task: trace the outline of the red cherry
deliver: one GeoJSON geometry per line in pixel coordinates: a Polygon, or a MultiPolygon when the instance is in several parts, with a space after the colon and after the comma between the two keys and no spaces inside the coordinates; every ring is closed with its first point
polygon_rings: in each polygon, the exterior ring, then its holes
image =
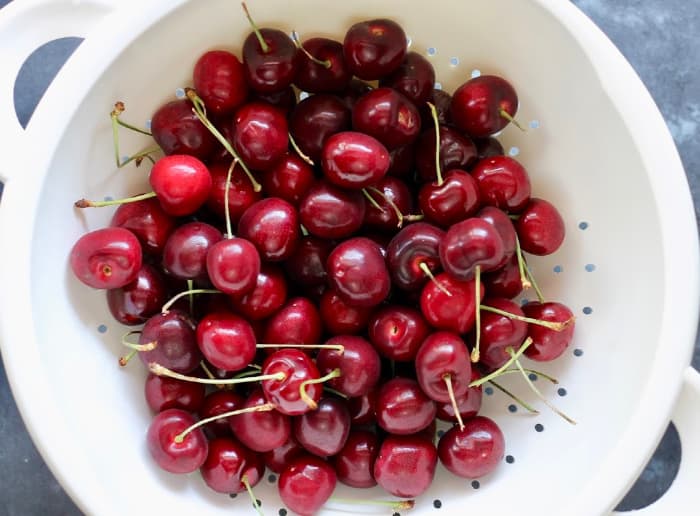
{"type": "MultiPolygon", "coordinates": [[[[493,312],[482,311],[480,315],[481,328],[480,335],[480,360],[488,369],[497,369],[511,358],[506,349],[509,348],[518,349],[528,335],[528,324],[493,312]]],[[[518,304],[508,299],[493,297],[489,297],[482,301],[483,305],[490,306],[523,318],[525,315],[518,304]]]]}
{"type": "Polygon", "coordinates": [[[448,403],[454,398],[465,396],[471,380],[471,363],[468,351],[465,343],[459,336],[450,332],[440,331],[433,333],[425,339],[416,356],[415,365],[418,382],[421,388],[426,395],[437,402],[448,403]],[[447,378],[452,389],[452,395],[448,387],[447,378]]]}
{"type": "Polygon", "coordinates": [[[179,443],[177,437],[189,427],[195,423],[194,417],[189,413],[179,409],[167,409],[154,417],[147,431],[147,443],[150,454],[158,465],[163,469],[169,472],[178,474],[189,473],[199,469],[206,459],[208,451],[208,443],[201,429],[196,429],[190,432],[179,443]]]}
{"type": "Polygon", "coordinates": [[[322,385],[318,383],[309,383],[303,387],[306,397],[302,397],[302,383],[312,380],[316,380],[320,378],[319,370],[309,356],[300,350],[292,348],[285,348],[277,351],[268,356],[262,367],[262,374],[267,375],[282,373],[285,377],[280,380],[273,379],[263,380],[262,386],[266,399],[275,405],[280,413],[288,415],[299,415],[309,411],[320,400],[323,389],[322,385]]]}
{"type": "Polygon", "coordinates": [[[414,434],[428,427],[434,419],[436,414],[436,407],[434,401],[427,397],[416,381],[408,378],[396,377],[382,384],[379,389],[376,402],[376,419],[379,426],[391,434],[400,435],[414,434]]]}
{"type": "Polygon", "coordinates": [[[301,44],[303,51],[299,49],[297,57],[297,64],[294,82],[299,89],[311,93],[340,93],[348,86],[352,76],[345,63],[343,55],[343,46],[340,42],[326,38],[318,37],[306,40],[301,44]],[[307,53],[314,57],[315,61],[308,57],[307,53]]]}
{"type": "Polygon", "coordinates": [[[93,288],[100,289],[109,289],[123,287],[136,279],[142,264],[142,257],[141,246],[135,235],[128,230],[118,227],[110,227],[92,231],[81,236],[72,247],[70,254],[70,266],[75,276],[83,283],[93,288]]]}
{"type": "Polygon", "coordinates": [[[255,321],[264,319],[272,315],[285,304],[287,296],[287,286],[286,281],[282,272],[279,268],[267,264],[262,266],[260,272],[257,277],[255,287],[247,293],[241,296],[233,296],[232,303],[237,312],[249,320],[255,321]]]}
{"type": "Polygon", "coordinates": [[[300,286],[312,286],[325,285],[327,282],[326,266],[327,258],[334,246],[332,242],[310,235],[301,238],[299,243],[294,251],[283,264],[286,273],[290,280],[300,286]]]}
{"type": "Polygon", "coordinates": [[[480,160],[473,168],[472,173],[478,184],[483,204],[497,207],[506,212],[517,212],[522,211],[530,200],[531,186],[527,171],[519,162],[509,156],[496,156],[480,160]]]}
{"type": "MultiPolygon", "coordinates": [[[[222,389],[216,390],[206,395],[199,409],[199,415],[200,419],[208,418],[241,409],[245,401],[243,397],[231,390],[222,389]]],[[[231,427],[227,418],[220,418],[208,423],[203,427],[205,432],[215,437],[226,437],[232,435],[231,427]]]]}
{"type": "MultiPolygon", "coordinates": [[[[420,301],[421,311],[428,322],[436,328],[460,334],[465,334],[474,326],[476,310],[475,281],[471,280],[465,282],[457,280],[444,273],[436,276],[436,281],[442,288],[432,282],[428,282],[422,290],[420,301]],[[447,295],[445,291],[451,294],[447,295]]],[[[485,290],[482,283],[479,297],[483,298],[485,290]]]]}
{"type": "Polygon", "coordinates": [[[197,346],[194,323],[187,314],[178,310],[172,310],[168,312],[155,315],[146,322],[139,337],[139,344],[143,345],[153,343],[153,350],[139,352],[139,357],[145,365],[153,362],[179,373],[186,374],[191,372],[198,367],[201,356],[197,346]]]}
{"type": "Polygon", "coordinates": [[[191,102],[185,98],[169,102],[158,108],[152,116],[151,123],[151,130],[154,139],[166,155],[188,154],[202,160],[206,160],[214,151],[217,145],[216,139],[213,135],[202,123],[193,111],[191,102]]]}
{"type": "Polygon", "coordinates": [[[175,154],[160,158],[152,168],[149,177],[150,186],[156,194],[162,208],[167,214],[175,216],[182,216],[194,213],[205,203],[208,198],[212,182],[211,176],[206,166],[198,159],[192,156],[180,154],[175,154]]]}
{"type": "Polygon", "coordinates": [[[318,403],[318,408],[293,418],[293,430],[295,438],[309,452],[320,457],[328,457],[336,455],[344,446],[350,431],[350,415],[344,401],[334,398],[322,398],[318,403]]]}
{"type": "MultiPolygon", "coordinates": [[[[456,398],[457,405],[462,421],[472,418],[476,416],[481,407],[483,394],[481,385],[474,387],[469,387],[465,395],[456,398]]],[[[437,412],[436,417],[444,421],[457,423],[458,421],[455,415],[454,407],[450,401],[446,403],[437,403],[437,412]]],[[[481,376],[476,369],[472,369],[471,382],[478,380],[481,376]]]]}
{"type": "Polygon", "coordinates": [[[474,138],[473,140],[476,146],[479,160],[489,157],[506,155],[503,147],[499,140],[494,137],[488,137],[486,138],[474,138]]]}
{"type": "Polygon", "coordinates": [[[278,482],[278,486],[280,497],[285,506],[301,516],[312,516],[323,506],[330,497],[335,487],[337,480],[336,474],[332,466],[320,458],[309,455],[305,455],[295,459],[280,475],[278,482]]]}
{"type": "Polygon", "coordinates": [[[247,82],[253,90],[261,92],[274,92],[282,90],[290,86],[294,78],[296,61],[296,47],[292,41],[286,33],[278,29],[264,28],[257,29],[253,24],[254,31],[249,34],[244,41],[242,49],[243,60],[247,82]]]}
{"type": "Polygon", "coordinates": [[[135,202],[120,204],[113,215],[110,226],[128,229],[139,239],[143,252],[155,255],[160,255],[169,236],[176,227],[175,219],[163,211],[158,200],[153,198],[135,202]]]}
{"type": "Polygon", "coordinates": [[[144,392],[146,401],[150,409],[154,412],[161,412],[168,409],[175,408],[190,412],[197,412],[202,405],[205,395],[205,389],[203,384],[193,382],[189,382],[153,374],[149,373],[145,382],[144,392]]]}
{"type": "Polygon", "coordinates": [[[266,322],[262,341],[266,343],[289,344],[314,344],[320,341],[322,333],[322,326],[321,317],[318,309],[314,303],[305,297],[297,297],[290,300],[272,316],[266,322]]]}
{"type": "Polygon", "coordinates": [[[272,169],[286,154],[288,147],[288,130],[287,121],[282,111],[268,104],[260,102],[248,102],[238,109],[234,118],[232,143],[245,164],[255,170],[264,171],[272,169]]]}
{"type": "Polygon", "coordinates": [[[279,198],[269,197],[252,204],[243,214],[238,225],[238,236],[249,241],[254,244],[260,254],[261,259],[265,261],[282,261],[288,258],[294,251],[299,239],[300,234],[298,217],[296,209],[288,202],[279,198]]]}
{"type": "Polygon", "coordinates": [[[260,256],[254,245],[244,238],[227,238],[218,242],[211,247],[206,257],[206,265],[209,278],[214,286],[219,290],[229,295],[241,296],[250,293],[256,286],[261,269],[260,256]]]}
{"type": "MultiPolygon", "coordinates": [[[[440,125],[440,149],[439,153],[440,169],[446,171],[454,169],[469,170],[477,162],[476,148],[471,140],[454,129],[440,125]]],[[[416,144],[415,160],[419,176],[424,182],[437,180],[436,157],[436,139],[434,126],[431,124],[427,130],[423,131],[416,144]]]]}
{"type": "Polygon", "coordinates": [[[505,247],[503,240],[495,227],[482,219],[473,217],[452,225],[445,235],[440,246],[440,259],[443,269],[454,278],[464,281],[472,279],[475,274],[476,267],[480,267],[482,271],[487,272],[495,269],[501,265],[505,254],[505,247]]]}
{"type": "Polygon", "coordinates": [[[419,311],[412,308],[395,305],[391,305],[381,309],[373,314],[368,325],[369,338],[379,353],[390,360],[403,361],[413,361],[419,348],[429,333],[430,329],[427,322],[419,311]]]}
{"type": "Polygon", "coordinates": [[[205,358],[215,367],[228,371],[238,371],[245,368],[252,363],[256,353],[256,341],[254,332],[246,320],[234,314],[225,312],[210,313],[202,319],[197,326],[196,335],[198,346],[205,358]]]}
{"type": "Polygon", "coordinates": [[[440,269],[439,248],[446,232],[432,225],[424,222],[419,222],[407,226],[398,232],[391,241],[387,249],[387,260],[391,272],[393,284],[402,290],[414,291],[420,289],[429,279],[428,271],[431,275],[440,269]]]}
{"type": "Polygon", "coordinates": [[[229,437],[215,438],[210,441],[207,457],[200,469],[203,479],[207,485],[216,492],[228,494],[236,493],[246,490],[243,479],[250,485],[254,485],[258,483],[261,477],[262,471],[258,472],[254,462],[254,457],[251,451],[239,442],[229,437]]]}
{"type": "Polygon", "coordinates": [[[367,134],[353,131],[345,131],[330,136],[325,142],[322,150],[321,163],[325,177],[336,186],[349,189],[358,190],[377,183],[386,173],[389,167],[389,154],[386,148],[378,140],[367,134]]]}
{"type": "Polygon", "coordinates": [[[564,324],[564,328],[560,331],[529,323],[527,332],[534,342],[524,351],[528,358],[539,361],[550,361],[560,356],[570,344],[573,337],[575,323],[573,314],[569,308],[562,303],[554,302],[548,302],[542,303],[533,301],[523,305],[522,310],[527,317],[544,321],[564,324]]]}
{"type": "MultiPolygon", "coordinates": [[[[452,126],[450,112],[450,107],[452,100],[452,96],[447,92],[441,89],[433,89],[430,93],[428,101],[434,105],[436,109],[438,120],[440,126],[452,126]]],[[[434,122],[431,110],[427,104],[423,104],[419,106],[421,108],[422,124],[424,128],[434,127],[434,122]]]]}
{"type": "Polygon", "coordinates": [[[293,460],[306,453],[305,449],[300,445],[292,435],[287,442],[280,446],[263,454],[263,459],[266,466],[273,472],[278,474],[282,473],[293,460]]]}
{"type": "Polygon", "coordinates": [[[191,222],[182,225],[175,229],[168,239],[163,251],[163,267],[167,273],[179,279],[202,279],[207,277],[208,263],[208,255],[217,242],[222,240],[221,231],[213,226],[202,222],[191,222]]]}
{"type": "Polygon", "coordinates": [[[354,130],[367,134],[375,138],[389,150],[413,143],[420,133],[421,123],[420,115],[414,104],[406,97],[394,89],[386,87],[381,87],[370,91],[357,100],[352,110],[352,124],[354,130]]]}
{"type": "Polygon", "coordinates": [[[307,229],[309,233],[320,238],[333,239],[345,238],[359,230],[362,225],[366,209],[365,198],[359,191],[344,190],[322,180],[309,190],[299,206],[299,216],[301,224],[307,229]]]}
{"type": "Polygon", "coordinates": [[[366,394],[355,398],[350,398],[348,401],[348,407],[351,417],[351,422],[353,427],[374,424],[376,420],[375,412],[377,395],[378,389],[376,388],[366,394]]]}
{"type": "Polygon", "coordinates": [[[380,86],[386,86],[392,88],[405,96],[413,102],[416,106],[420,106],[429,101],[435,84],[435,71],[432,65],[425,57],[418,53],[412,51],[407,53],[403,61],[399,67],[387,76],[381,78],[379,82],[380,86]]]}
{"type": "Polygon", "coordinates": [[[482,416],[477,416],[464,422],[464,428],[454,426],[441,437],[438,446],[438,454],[441,462],[452,473],[460,477],[472,479],[479,478],[492,472],[503,459],[505,448],[504,436],[497,424],[490,419],[482,416]]]}
{"type": "Polygon", "coordinates": [[[372,307],[363,307],[351,306],[345,302],[342,298],[336,291],[329,289],[323,293],[319,304],[319,308],[324,326],[329,333],[333,335],[354,334],[361,332],[366,326],[371,313],[372,307]]]}
{"type": "Polygon", "coordinates": [[[343,46],[345,60],[350,71],[359,78],[366,80],[373,80],[378,79],[394,71],[401,65],[407,49],[407,41],[405,33],[399,24],[391,20],[385,19],[374,19],[353,24],[346,33],[343,46]]]}
{"type": "Polygon", "coordinates": [[[518,96],[510,83],[499,76],[483,75],[472,79],[462,85],[454,92],[452,103],[450,108],[452,120],[459,129],[473,137],[487,137],[496,133],[504,128],[515,114],[518,108],[518,96]]]}
{"type": "Polygon", "coordinates": [[[230,114],[247,98],[248,88],[244,75],[244,67],[235,55],[223,50],[213,50],[204,53],[196,62],[193,73],[193,81],[195,89],[204,102],[208,110],[215,115],[220,116],[230,114]]]}
{"type": "MultiPolygon", "coordinates": [[[[238,162],[236,164],[231,174],[228,190],[228,197],[229,217],[232,224],[237,224],[240,218],[249,206],[262,198],[262,192],[255,192],[251,182],[238,162]]],[[[209,167],[212,178],[212,185],[206,205],[210,209],[223,220],[226,215],[225,206],[227,179],[230,163],[222,162],[216,162],[209,167]]]]}
{"type": "Polygon", "coordinates": [[[447,227],[473,216],[480,207],[481,201],[477,182],[471,175],[461,170],[455,169],[447,172],[441,185],[436,181],[424,184],[420,190],[418,199],[419,205],[427,221],[443,227],[447,227]]]}
{"type": "Polygon", "coordinates": [[[551,254],[558,250],[564,240],[565,234],[565,227],[563,219],[556,207],[546,200],[536,198],[532,198],[526,206],[516,223],[516,229],[521,247],[525,251],[532,254],[542,256],[551,254]]]}
{"type": "MultiPolygon", "coordinates": [[[[283,445],[289,438],[291,434],[291,425],[289,417],[276,410],[256,411],[232,416],[229,420],[231,428],[235,436],[248,448],[257,452],[266,452],[283,445]]],[[[267,401],[262,389],[257,387],[249,395],[241,408],[250,408],[265,405],[267,401]]]]}
{"type": "Polygon", "coordinates": [[[356,336],[343,335],[333,337],[326,342],[327,345],[338,345],[343,347],[343,351],[330,348],[319,349],[316,362],[320,374],[324,376],[336,369],[340,369],[340,376],[329,380],[328,385],[349,397],[355,397],[363,395],[373,389],[379,380],[381,369],[380,357],[372,346],[366,339],[356,336]]]}
{"type": "Polygon", "coordinates": [[[297,206],[315,182],[315,177],[314,172],[310,165],[297,156],[293,154],[288,153],[269,171],[263,175],[262,180],[263,188],[268,197],[277,197],[297,206]]]}
{"type": "Polygon", "coordinates": [[[413,201],[412,196],[405,182],[395,177],[385,176],[370,189],[370,196],[374,198],[379,209],[371,203],[367,203],[364,220],[364,226],[381,231],[393,232],[405,222],[404,214],[408,215],[413,209],[413,201]]]}
{"type": "Polygon", "coordinates": [[[133,281],[121,287],[107,291],[107,301],[110,312],[115,319],[124,325],[135,325],[144,323],[148,318],[159,312],[163,304],[167,301],[165,282],[160,272],[156,268],[144,264],[133,281]]]}
{"type": "Polygon", "coordinates": [[[370,488],[377,484],[373,476],[373,465],[379,450],[379,438],[373,433],[365,430],[355,429],[350,432],[344,447],[333,457],[333,465],[339,481],[352,487],[361,488],[370,488]]]}
{"type": "Polygon", "coordinates": [[[517,256],[513,254],[509,261],[500,269],[486,274],[481,277],[488,293],[493,296],[511,299],[520,294],[523,288],[517,256]]]}
{"type": "Polygon", "coordinates": [[[516,252],[517,240],[516,231],[511,219],[506,213],[499,209],[492,206],[484,206],[475,216],[490,223],[496,229],[502,240],[504,245],[504,256],[499,264],[495,266],[495,269],[499,269],[507,264],[516,252]]]}
{"type": "Polygon", "coordinates": [[[292,135],[299,148],[311,159],[316,162],[320,160],[323,147],[327,139],[334,134],[349,130],[351,126],[351,115],[350,110],[342,99],[334,95],[326,94],[317,94],[308,97],[300,102],[294,109],[290,117],[289,128],[292,135]]]}
{"type": "Polygon", "coordinates": [[[379,485],[386,491],[395,496],[405,498],[413,498],[419,496],[425,492],[431,484],[434,477],[438,456],[436,448],[429,439],[419,435],[390,435],[381,444],[373,469],[374,477],[379,485]]]}

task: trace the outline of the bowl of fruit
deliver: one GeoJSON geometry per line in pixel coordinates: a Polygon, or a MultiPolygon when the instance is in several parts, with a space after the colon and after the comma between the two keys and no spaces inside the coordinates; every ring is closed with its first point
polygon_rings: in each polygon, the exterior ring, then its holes
{"type": "MultiPolygon", "coordinates": [[[[663,120],[640,80],[606,37],[569,2],[506,0],[467,2],[247,2],[61,2],[14,2],[0,13],[1,51],[12,73],[41,42],[72,34],[86,39],[58,75],[23,133],[6,114],[0,123],[13,151],[0,169],[6,187],[2,201],[2,353],[13,392],[32,437],[58,479],[86,514],[145,514],[424,514],[480,511],[498,514],[608,514],[635,479],[672,417],[680,430],[685,458],[697,454],[699,379],[689,365],[697,325],[699,292],[697,227],[684,171],[663,120]]],[[[672,492],[648,511],[681,514],[693,472],[692,461],[684,461],[672,492]]],[[[15,72],[4,78],[3,101],[9,105],[15,72]]]]}

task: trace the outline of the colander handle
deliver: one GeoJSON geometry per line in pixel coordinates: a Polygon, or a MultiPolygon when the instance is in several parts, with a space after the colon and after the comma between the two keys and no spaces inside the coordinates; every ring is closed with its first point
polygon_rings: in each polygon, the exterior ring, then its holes
{"type": "MultiPolygon", "coordinates": [[[[97,22],[119,5],[118,0],[14,0],[0,10],[0,61],[2,69],[0,76],[0,133],[3,139],[3,148],[12,150],[13,155],[22,156],[23,130],[15,113],[13,96],[15,80],[22,65],[32,52],[44,44],[63,37],[85,37],[97,22]]],[[[6,161],[0,168],[0,179],[4,182],[10,180],[14,170],[11,162],[6,161]]]]}
{"type": "Polygon", "coordinates": [[[660,516],[688,514],[693,500],[697,497],[698,483],[700,476],[700,373],[691,367],[685,371],[683,386],[672,415],[672,419],[678,431],[680,437],[682,453],[679,470],[675,479],[669,489],[659,500],[644,508],[633,512],[615,513],[621,515],[648,516],[660,516]]]}

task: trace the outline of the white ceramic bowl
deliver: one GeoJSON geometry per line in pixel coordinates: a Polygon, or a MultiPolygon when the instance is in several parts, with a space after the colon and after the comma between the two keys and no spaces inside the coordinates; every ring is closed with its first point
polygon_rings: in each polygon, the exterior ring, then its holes
{"type": "MultiPolygon", "coordinates": [[[[553,200],[563,212],[569,237],[555,256],[531,260],[546,296],[566,302],[578,315],[576,339],[567,355],[542,368],[560,378],[566,397],[539,381],[545,393],[580,423],[572,427],[544,408],[537,418],[507,411],[509,401],[497,393],[484,398],[484,413],[498,421],[507,436],[507,454],[515,459],[481,481],[479,490],[440,471],[436,482],[420,500],[413,514],[431,514],[434,499],[441,499],[444,513],[588,515],[608,513],[633,482],[666,427],[685,377],[685,388],[674,417],[681,431],[684,456],[698,453],[692,434],[698,435],[698,379],[688,368],[698,318],[698,242],[691,200],[681,164],[662,119],[643,85],[613,45],[574,6],[560,0],[390,1],[327,2],[270,0],[249,2],[259,24],[340,38],[351,23],[372,17],[391,17],[402,24],[412,40],[412,49],[427,53],[444,88],[451,90],[477,69],[504,75],[517,87],[521,101],[519,120],[540,122],[525,134],[509,127],[501,137],[507,148],[515,147],[531,174],[535,194],[553,200]]],[[[2,353],[15,397],[32,436],[55,474],[80,506],[91,514],[226,514],[253,510],[244,495],[235,499],[211,493],[196,474],[179,478],[159,471],[147,455],[143,438],[150,417],[142,396],[144,369],[136,362],[123,371],[116,366],[121,328],[110,320],[102,294],[76,283],[66,265],[70,246],[83,232],[107,224],[111,210],[76,213],[71,202],[80,197],[122,196],[139,191],[146,182],[145,169],[114,169],[108,113],[115,99],[127,103],[127,119],[140,123],[162,102],[174,96],[175,87],[189,85],[193,63],[203,50],[221,47],[238,51],[248,26],[237,4],[222,0],[137,2],[18,0],[0,12],[0,56],[8,76],[1,79],[2,135],[9,145],[0,168],[7,184],[1,206],[0,228],[3,245],[1,276],[2,353]],[[63,35],[88,36],[51,86],[24,134],[10,115],[11,84],[20,63],[41,42],[63,35]]],[[[685,514],[682,503],[700,466],[684,458],[676,489],[655,506],[660,514],[685,514]]],[[[268,515],[281,508],[275,486],[264,480],[256,490],[268,515]]],[[[514,377],[505,383],[528,401],[537,402],[514,377]]],[[[135,150],[147,141],[131,135],[122,137],[123,148],[135,150]]],[[[342,496],[357,496],[355,491],[339,487],[342,496]]],[[[375,489],[362,496],[387,497],[375,489]]]]}

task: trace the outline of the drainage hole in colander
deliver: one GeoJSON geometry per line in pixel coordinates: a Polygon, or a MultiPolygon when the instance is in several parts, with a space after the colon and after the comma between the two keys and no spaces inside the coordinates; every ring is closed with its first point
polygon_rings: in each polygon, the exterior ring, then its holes
{"type": "Polygon", "coordinates": [[[442,438],[445,432],[443,431],[445,430],[438,430],[437,433],[438,438],[442,438]]]}
{"type": "Polygon", "coordinates": [[[439,509],[442,507],[442,503],[441,500],[437,499],[433,501],[433,504],[434,508],[439,509]]]}
{"type": "Polygon", "coordinates": [[[175,96],[179,99],[181,99],[185,97],[185,91],[183,88],[179,87],[180,88],[176,88],[175,92],[175,96]]]}
{"type": "Polygon", "coordinates": [[[583,307],[582,311],[585,315],[589,315],[592,314],[593,310],[591,307],[587,306],[586,306],[584,307],[583,307]]]}
{"type": "Polygon", "coordinates": [[[144,125],[145,129],[150,131],[151,129],[152,122],[151,119],[149,119],[145,121],[144,125]]]}
{"type": "Polygon", "coordinates": [[[411,48],[410,47],[412,43],[412,39],[410,35],[407,35],[406,37],[407,47],[411,48]]]}
{"type": "Polygon", "coordinates": [[[508,154],[512,157],[519,155],[520,151],[520,149],[516,146],[514,146],[509,149],[508,154]]]}
{"type": "Polygon", "coordinates": [[[427,55],[432,56],[434,56],[437,52],[436,48],[434,47],[431,47],[427,48],[427,55]]]}
{"type": "Polygon", "coordinates": [[[538,379],[538,375],[534,373],[529,373],[529,375],[528,376],[531,381],[536,381],[538,379]]]}
{"type": "Polygon", "coordinates": [[[578,226],[580,230],[586,230],[589,226],[589,224],[587,222],[583,221],[581,222],[580,222],[578,226]]]}
{"type": "Polygon", "coordinates": [[[276,476],[277,475],[271,474],[268,477],[268,482],[271,483],[275,483],[277,479],[276,476]]]}
{"type": "Polygon", "coordinates": [[[229,497],[233,499],[237,497],[237,493],[233,493],[229,494],[229,497]]]}
{"type": "Polygon", "coordinates": [[[536,129],[540,128],[540,124],[539,120],[531,120],[529,123],[529,127],[532,129],[536,129]]]}
{"type": "Polygon", "coordinates": [[[484,389],[484,393],[487,395],[493,395],[494,391],[492,387],[487,387],[484,389]]]}
{"type": "Polygon", "coordinates": [[[478,69],[473,69],[471,72],[471,77],[474,78],[481,76],[481,71],[478,69]]]}
{"type": "Polygon", "coordinates": [[[480,482],[477,480],[473,480],[471,483],[472,488],[475,489],[479,489],[480,487],[480,482]]]}
{"type": "Polygon", "coordinates": [[[301,91],[299,95],[299,100],[301,101],[309,97],[309,93],[305,91],[301,91]]]}
{"type": "Polygon", "coordinates": [[[102,334],[106,333],[108,328],[107,327],[105,324],[101,324],[97,327],[97,331],[102,334]]]}
{"type": "Polygon", "coordinates": [[[567,391],[565,388],[561,387],[562,388],[558,388],[557,393],[559,396],[563,397],[567,395],[567,391]]]}
{"type": "Polygon", "coordinates": [[[105,196],[104,199],[106,201],[112,201],[113,199],[113,197],[111,196],[105,196]]]}
{"type": "Polygon", "coordinates": [[[583,355],[583,350],[579,348],[575,348],[573,352],[574,356],[579,357],[583,355]]]}
{"type": "Polygon", "coordinates": [[[553,271],[558,274],[559,273],[563,272],[563,267],[560,265],[556,265],[555,267],[554,265],[553,271]]]}
{"type": "Polygon", "coordinates": [[[514,457],[511,455],[506,455],[505,459],[506,463],[511,464],[513,464],[515,461],[514,457]]]}
{"type": "Polygon", "coordinates": [[[595,271],[596,267],[595,264],[590,263],[585,265],[585,269],[587,272],[591,272],[595,271]]]}
{"type": "Polygon", "coordinates": [[[454,56],[449,59],[449,63],[451,67],[456,67],[459,63],[459,58],[454,56]]]}
{"type": "Polygon", "coordinates": [[[435,82],[434,87],[434,89],[438,90],[442,90],[442,84],[439,82],[435,82]]]}
{"type": "Polygon", "coordinates": [[[544,429],[543,425],[538,423],[534,427],[537,432],[542,432],[544,429]]]}
{"type": "Polygon", "coordinates": [[[278,512],[278,515],[281,516],[287,516],[287,510],[284,508],[280,508],[278,512]]]}
{"type": "Polygon", "coordinates": [[[509,412],[513,413],[517,412],[517,406],[513,404],[510,404],[508,407],[509,412]]]}

